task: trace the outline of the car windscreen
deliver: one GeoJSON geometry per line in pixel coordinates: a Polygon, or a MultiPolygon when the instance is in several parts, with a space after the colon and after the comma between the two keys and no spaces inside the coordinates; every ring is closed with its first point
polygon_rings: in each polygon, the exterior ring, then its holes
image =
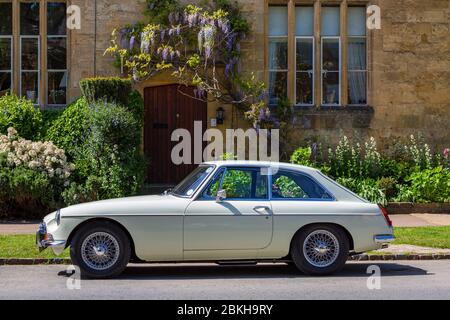
{"type": "Polygon", "coordinates": [[[177,196],[184,197],[191,197],[207,177],[213,172],[214,168],[213,166],[205,165],[201,165],[196,169],[187,177],[171,191],[172,194],[177,196]]]}

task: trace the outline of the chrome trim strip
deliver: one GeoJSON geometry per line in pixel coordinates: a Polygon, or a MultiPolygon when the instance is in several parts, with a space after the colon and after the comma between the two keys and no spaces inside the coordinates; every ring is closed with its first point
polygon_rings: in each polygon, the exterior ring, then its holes
{"type": "Polygon", "coordinates": [[[393,235],[378,235],[374,236],[374,241],[377,243],[389,243],[395,241],[395,236],[393,235]]]}

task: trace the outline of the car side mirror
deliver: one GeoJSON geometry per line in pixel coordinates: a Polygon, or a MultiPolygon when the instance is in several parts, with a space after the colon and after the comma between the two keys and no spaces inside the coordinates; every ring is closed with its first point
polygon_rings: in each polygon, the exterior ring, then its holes
{"type": "Polygon", "coordinates": [[[222,190],[224,189],[217,191],[216,202],[221,202],[225,199],[227,198],[226,190],[222,190]]]}

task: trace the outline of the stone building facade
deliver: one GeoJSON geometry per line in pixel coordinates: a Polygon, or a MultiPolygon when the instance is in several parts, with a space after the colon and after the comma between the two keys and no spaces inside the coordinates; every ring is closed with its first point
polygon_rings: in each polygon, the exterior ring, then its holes
{"type": "MultiPolygon", "coordinates": [[[[278,90],[283,90],[293,105],[300,100],[308,103],[294,106],[294,129],[291,133],[293,144],[316,140],[336,141],[342,133],[360,136],[375,136],[381,144],[387,144],[398,137],[420,133],[435,146],[444,146],[450,142],[450,0],[370,0],[238,0],[252,27],[251,34],[242,45],[243,58],[242,64],[245,71],[252,71],[268,83],[274,82],[278,90]],[[358,36],[364,43],[366,55],[365,65],[359,67],[364,73],[356,74],[350,65],[354,48],[350,46],[352,32],[362,27],[348,24],[363,23],[348,9],[354,7],[365,8],[370,5],[377,5],[381,10],[381,29],[367,30],[358,36]],[[298,44],[306,43],[313,56],[308,70],[302,69],[296,63],[298,44]],[[271,53],[272,37],[276,41],[274,52],[286,54],[284,66],[275,66],[277,74],[273,82],[270,77],[273,64],[271,53]],[[365,78],[362,84],[368,90],[357,93],[357,104],[350,104],[355,94],[350,91],[352,77],[365,78]],[[301,28],[299,20],[312,23],[309,33],[301,28]],[[327,50],[338,52],[338,57],[334,57],[327,50]],[[302,84],[310,88],[308,92],[302,90],[302,84]],[[328,57],[335,62],[325,61],[324,54],[328,57]],[[298,91],[302,91],[304,97],[298,98],[298,91]],[[282,32],[273,37],[272,32],[282,32]],[[303,76],[302,80],[298,85],[297,79],[303,76]],[[324,80],[324,74],[330,77],[324,80]]],[[[66,103],[80,96],[79,80],[85,77],[119,75],[119,70],[112,65],[112,58],[103,55],[109,44],[111,31],[128,23],[134,23],[143,19],[146,3],[142,0],[67,0],[67,5],[78,5],[81,9],[81,30],[67,30],[66,38],[67,66],[57,79],[66,81],[66,103]]],[[[21,19],[21,0],[0,0],[0,3],[12,3],[11,36],[5,28],[0,37],[11,39],[12,61],[6,72],[11,72],[11,88],[16,92],[26,91],[33,97],[33,91],[23,87],[20,49],[23,41],[21,31],[26,20],[21,19]]],[[[41,41],[39,58],[40,64],[35,66],[40,94],[36,102],[44,109],[48,106],[49,97],[54,97],[54,92],[50,93],[50,62],[45,51],[50,45],[46,46],[47,31],[52,27],[47,22],[51,13],[46,8],[56,1],[43,0],[33,2],[40,4],[40,30],[37,34],[41,41]]],[[[225,120],[220,129],[241,127],[247,124],[232,106],[222,106],[225,110],[225,120]]],[[[162,75],[137,86],[143,92],[144,88],[173,83],[170,77],[162,75]]],[[[218,104],[210,103],[207,109],[208,119],[215,117],[218,104]]]]}

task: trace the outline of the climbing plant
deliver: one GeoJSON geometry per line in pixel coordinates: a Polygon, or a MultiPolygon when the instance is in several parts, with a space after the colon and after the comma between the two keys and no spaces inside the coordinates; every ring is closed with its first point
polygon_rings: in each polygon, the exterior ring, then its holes
{"type": "Polygon", "coordinates": [[[199,1],[195,4],[183,5],[176,0],[147,0],[147,21],[125,26],[112,32],[111,45],[104,53],[115,57],[118,66],[135,81],[144,81],[162,72],[170,72],[182,86],[192,85],[196,87],[193,98],[206,101],[215,101],[236,105],[255,128],[277,125],[276,115],[271,115],[266,102],[266,89],[264,83],[257,80],[253,74],[243,74],[240,67],[241,49],[241,41],[247,37],[250,31],[250,25],[243,16],[238,5],[227,0],[199,1]]]}

